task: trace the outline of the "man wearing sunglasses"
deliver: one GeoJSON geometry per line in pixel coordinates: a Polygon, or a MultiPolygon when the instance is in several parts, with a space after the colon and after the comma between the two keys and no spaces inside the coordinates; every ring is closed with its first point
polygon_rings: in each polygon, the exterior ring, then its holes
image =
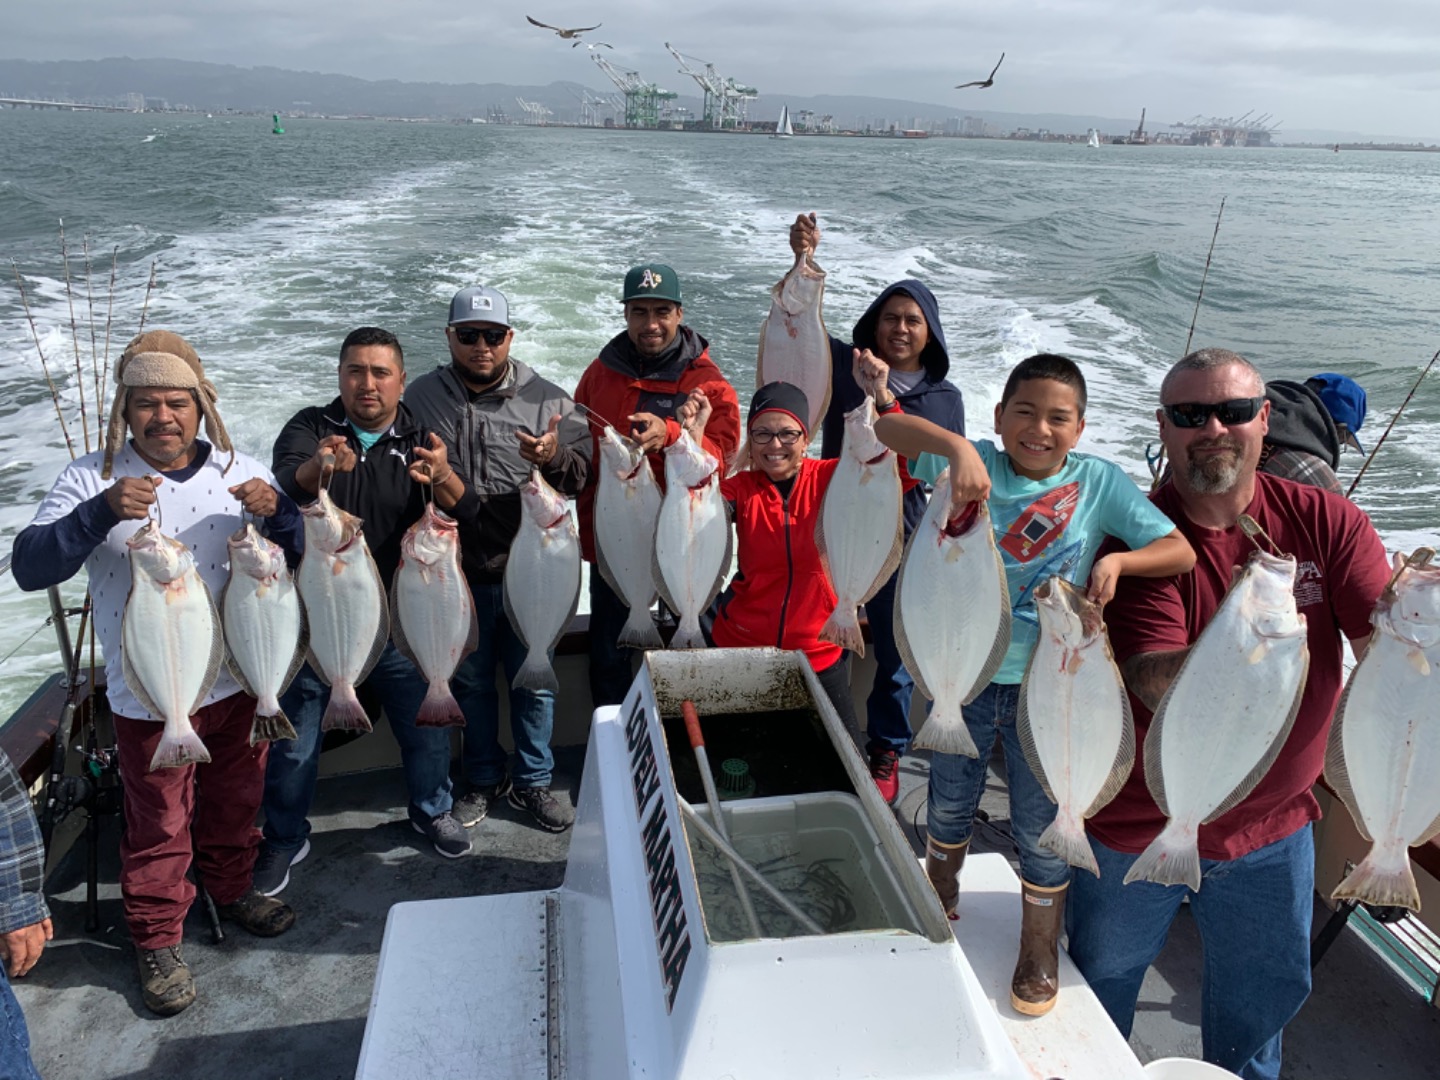
{"type": "Polygon", "coordinates": [[[478,647],[458,668],[451,685],[467,721],[463,734],[462,771],[470,790],[455,803],[453,815],[466,828],[484,819],[495,800],[505,797],[547,831],[562,832],[573,822],[573,810],[551,795],[553,757],[550,747],[555,705],[554,692],[509,688],[510,722],[517,755],[512,769],[498,740],[499,702],[495,671],[501,663],[508,688],[526,653],[504,610],[503,573],[521,518],[520,490],[536,467],[548,484],[567,495],[577,494],[588,474],[592,440],[569,395],[509,354],[514,337],[506,297],[493,287],[473,286],[459,290],[452,299],[445,333],[452,363],[415,379],[404,398],[417,418],[441,436],[453,465],[479,498],[478,511],[459,517],[462,566],[474,599],[479,629],[478,647]]]}
{"type": "Polygon", "coordinates": [[[1359,655],[1369,637],[1369,614],[1390,576],[1384,547],[1363,511],[1334,493],[1257,471],[1272,412],[1264,381],[1253,365],[1227,349],[1203,349],[1180,360],[1163,379],[1158,417],[1161,439],[1172,464],[1171,477],[1150,498],[1173,520],[1198,554],[1193,572],[1171,578],[1122,578],[1106,613],[1112,647],[1130,692],[1137,738],[1136,767],[1118,796],[1087,823],[1101,874],[1076,873],[1067,918],[1070,954],[1121,1031],[1129,1036],[1142,978],[1163,945],[1171,922],[1187,896],[1206,956],[1202,1032],[1204,1059],[1251,1080],[1275,1080],[1280,1071],[1282,1031],[1310,993],[1309,946],[1314,885],[1312,825],[1320,810],[1310,790],[1322,771],[1328,728],[1343,682],[1342,633],[1359,655]],[[1143,743],[1155,709],[1254,547],[1236,523],[1242,512],[1256,520],[1276,547],[1299,562],[1294,597],[1308,628],[1309,673],[1294,725],[1277,760],[1253,791],[1233,809],[1199,829],[1202,889],[1123,881],[1140,852],[1158,835],[1166,820],[1145,786],[1143,743]]]}

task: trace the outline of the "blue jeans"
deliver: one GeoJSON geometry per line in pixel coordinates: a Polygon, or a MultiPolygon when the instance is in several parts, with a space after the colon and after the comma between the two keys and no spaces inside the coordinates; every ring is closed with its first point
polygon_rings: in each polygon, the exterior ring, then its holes
{"type": "Polygon", "coordinates": [[[3,964],[0,964],[0,1077],[4,1080],[40,1080],[30,1053],[31,1044],[25,1017],[11,987],[3,964]]]}
{"type": "MultiPolygon", "coordinates": [[[[291,853],[303,844],[312,830],[308,818],[315,791],[321,745],[321,721],[331,695],[328,687],[307,663],[303,666],[279,702],[298,734],[295,739],[273,741],[269,753],[262,806],[266,819],[263,831],[266,843],[273,850],[291,853]]],[[[401,752],[411,810],[431,820],[449,811],[452,804],[450,776],[451,738],[448,728],[416,728],[414,721],[428,686],[421,673],[389,642],[364,684],[378,695],[401,752]]]]}
{"type": "MultiPolygon", "coordinates": [[[[502,665],[507,685],[511,684],[528,651],[514,631],[505,612],[502,583],[472,588],[479,630],[477,648],[461,664],[452,680],[452,689],[466,719],[463,735],[462,771],[466,781],[475,787],[498,785],[506,775],[507,756],[499,741],[499,700],[495,673],[497,661],[502,665]]],[[[555,695],[551,692],[509,688],[511,731],[518,759],[510,775],[516,787],[549,787],[554,762],[550,744],[553,727],[555,695]]]]}
{"type": "Polygon", "coordinates": [[[1031,770],[1020,743],[1016,722],[1020,685],[990,683],[963,712],[965,722],[979,752],[978,758],[934,752],[931,760],[927,822],[928,834],[944,844],[958,844],[970,839],[976,812],[984,791],[988,762],[997,734],[1001,737],[1005,761],[1012,835],[1018,847],[1022,878],[1032,885],[1049,888],[1065,885],[1071,878],[1068,862],[1038,844],[1040,835],[1054,821],[1057,809],[1031,770]]]}
{"type": "Polygon", "coordinates": [[[638,650],[619,646],[617,641],[630,615],[629,609],[604,580],[596,564],[591,564],[589,578],[590,615],[589,628],[589,683],[594,707],[622,704],[633,680],[632,658],[638,650]]]}
{"type": "Polygon", "coordinates": [[[894,634],[894,609],[898,572],[864,605],[872,636],[871,646],[876,664],[876,675],[866,704],[867,716],[867,749],[872,751],[887,748],[901,754],[905,752],[913,736],[909,720],[914,681],[903,665],[894,634]]]}
{"type": "Polygon", "coordinates": [[[1170,925],[1186,895],[1203,945],[1202,1042],[1204,1059],[1251,1080],[1277,1080],[1280,1074],[1282,1029],[1302,1007],[1311,989],[1309,960],[1314,864],[1312,831],[1309,824],[1288,837],[1231,861],[1201,859],[1202,888],[1196,893],[1183,886],[1164,886],[1148,882],[1122,883],[1138,856],[1112,850],[1091,838],[1101,875],[1076,874],[1067,910],[1068,952],[1121,1032],[1128,1039],[1144,974],[1163,947],[1170,925]]]}

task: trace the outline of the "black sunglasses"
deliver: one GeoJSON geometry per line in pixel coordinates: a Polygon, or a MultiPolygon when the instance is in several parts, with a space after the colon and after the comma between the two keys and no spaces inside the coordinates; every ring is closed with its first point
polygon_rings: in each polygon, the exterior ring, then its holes
{"type": "Polygon", "coordinates": [[[1175,427],[1189,429],[1204,427],[1212,414],[1225,426],[1242,425],[1254,420],[1266,399],[1263,395],[1255,398],[1235,399],[1213,403],[1203,403],[1193,402],[1162,405],[1163,412],[1175,427]]]}
{"type": "Polygon", "coordinates": [[[495,347],[503,343],[509,332],[509,329],[486,329],[477,327],[457,326],[452,328],[457,341],[463,345],[474,346],[482,337],[488,346],[495,347]]]}

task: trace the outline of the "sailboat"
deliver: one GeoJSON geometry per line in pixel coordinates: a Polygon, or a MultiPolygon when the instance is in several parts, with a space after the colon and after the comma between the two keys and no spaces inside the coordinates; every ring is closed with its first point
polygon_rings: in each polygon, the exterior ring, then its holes
{"type": "Polygon", "coordinates": [[[771,138],[789,138],[793,136],[793,129],[787,105],[782,105],[782,110],[775,131],[771,138]]]}
{"type": "Polygon", "coordinates": [[[1089,133],[1087,145],[1091,148],[1099,148],[1100,144],[1097,130],[1093,128],[1089,129],[1089,133]]]}

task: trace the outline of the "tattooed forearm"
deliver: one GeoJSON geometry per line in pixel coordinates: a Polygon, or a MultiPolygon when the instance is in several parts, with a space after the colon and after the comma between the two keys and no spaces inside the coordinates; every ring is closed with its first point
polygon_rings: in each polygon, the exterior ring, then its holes
{"type": "Polygon", "coordinates": [[[1131,693],[1153,711],[1158,705],[1181,668],[1190,649],[1186,648],[1177,650],[1139,654],[1128,659],[1121,666],[1123,678],[1131,693]]]}

